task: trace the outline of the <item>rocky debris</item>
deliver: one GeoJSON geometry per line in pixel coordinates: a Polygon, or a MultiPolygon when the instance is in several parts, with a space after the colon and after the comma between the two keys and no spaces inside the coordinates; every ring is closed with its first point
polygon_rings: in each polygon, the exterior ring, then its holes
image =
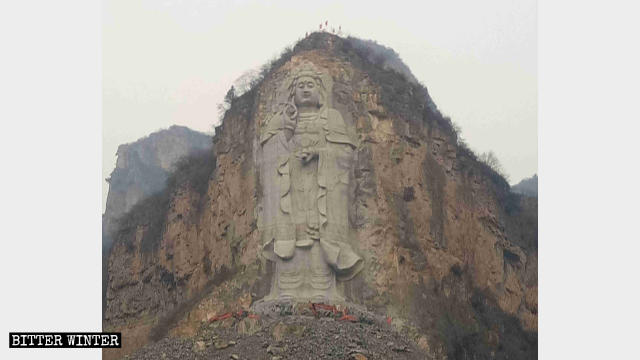
{"type": "Polygon", "coordinates": [[[230,342],[222,341],[224,340],[218,340],[220,341],[216,341],[214,344],[215,349],[220,350],[220,349],[224,349],[230,346],[231,345],[230,342]]]}
{"type": "Polygon", "coordinates": [[[199,352],[204,351],[206,347],[206,343],[203,341],[196,341],[194,345],[194,351],[199,352]]]}
{"type": "Polygon", "coordinates": [[[384,321],[340,321],[335,318],[303,315],[284,315],[276,317],[262,317],[256,321],[259,328],[252,334],[237,332],[238,326],[244,319],[232,318],[218,326],[204,323],[196,336],[190,339],[166,338],[154,344],[150,344],[133,354],[130,359],[135,360],[164,358],[169,359],[251,359],[259,360],[314,359],[343,359],[364,360],[387,359],[423,359],[428,358],[407,335],[397,331],[384,321]],[[211,342],[215,346],[206,346],[211,342]]]}
{"type": "Polygon", "coordinates": [[[165,339],[150,345],[131,355],[125,357],[125,359],[131,360],[135,359],[137,360],[178,359],[190,360],[201,359],[193,349],[194,345],[194,341],[189,339],[169,338],[165,338],[165,339]]]}

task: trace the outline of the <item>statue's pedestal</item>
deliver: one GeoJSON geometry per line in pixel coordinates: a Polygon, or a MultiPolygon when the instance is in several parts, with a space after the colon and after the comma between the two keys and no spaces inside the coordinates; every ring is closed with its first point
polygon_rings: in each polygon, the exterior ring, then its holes
{"type": "Polygon", "coordinates": [[[295,301],[271,300],[261,300],[254,303],[251,307],[251,312],[270,318],[293,315],[294,316],[339,317],[341,317],[347,314],[352,315],[358,318],[362,315],[366,314],[367,318],[373,315],[362,305],[352,303],[344,301],[345,302],[327,304],[295,301]]]}

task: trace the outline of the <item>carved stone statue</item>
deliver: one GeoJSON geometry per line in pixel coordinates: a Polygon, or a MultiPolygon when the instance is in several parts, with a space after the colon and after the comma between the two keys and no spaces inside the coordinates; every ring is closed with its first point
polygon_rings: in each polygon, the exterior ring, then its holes
{"type": "Polygon", "coordinates": [[[327,75],[317,71],[312,64],[306,63],[292,73],[285,83],[284,91],[287,97],[275,108],[262,130],[260,140],[261,150],[260,173],[263,195],[263,208],[259,226],[263,247],[263,254],[267,259],[275,262],[275,273],[270,292],[263,300],[308,301],[330,303],[344,302],[344,298],[337,291],[336,280],[349,280],[363,268],[362,258],[355,253],[349,244],[348,195],[355,144],[353,130],[348,128],[339,112],[329,106],[331,93],[325,86],[330,80],[327,75]]]}

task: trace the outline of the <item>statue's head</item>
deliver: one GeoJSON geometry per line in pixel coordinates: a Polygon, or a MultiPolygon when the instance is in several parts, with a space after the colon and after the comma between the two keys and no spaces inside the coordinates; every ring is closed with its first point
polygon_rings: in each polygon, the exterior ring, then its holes
{"type": "Polygon", "coordinates": [[[322,78],[322,73],[318,72],[311,63],[306,63],[294,74],[289,87],[290,94],[289,99],[298,107],[315,107],[320,108],[326,103],[326,90],[322,78]]]}
{"type": "Polygon", "coordinates": [[[318,86],[315,79],[310,76],[304,76],[299,78],[295,81],[294,96],[294,102],[296,106],[319,107],[320,102],[319,95],[318,86]]]}

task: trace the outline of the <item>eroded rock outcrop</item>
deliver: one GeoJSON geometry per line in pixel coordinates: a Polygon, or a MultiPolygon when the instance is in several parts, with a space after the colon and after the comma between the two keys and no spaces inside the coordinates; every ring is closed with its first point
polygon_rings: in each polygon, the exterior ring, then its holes
{"type": "Polygon", "coordinates": [[[153,133],[146,137],[129,144],[120,145],[116,153],[117,157],[116,167],[107,180],[109,184],[109,190],[103,220],[107,232],[112,233],[115,220],[127,212],[139,201],[163,189],[168,175],[172,171],[174,166],[179,159],[194,152],[210,149],[212,145],[210,136],[189,129],[185,127],[175,125],[167,129],[153,133]]]}
{"type": "MultiPolygon", "coordinates": [[[[258,222],[266,199],[260,170],[260,140],[278,102],[278,91],[295,70],[308,63],[328,75],[331,106],[354,133],[348,143],[354,154],[349,168],[347,221],[350,247],[362,259],[363,269],[353,278],[336,284],[346,300],[393,319],[393,325],[406,330],[425,353],[436,359],[471,353],[498,356],[503,353],[520,358],[535,357],[537,344],[537,202],[511,193],[505,180],[475,159],[473,153],[459,144],[451,123],[436,110],[425,88],[386,66],[384,61],[374,61],[360,41],[316,32],[298,43],[294,49],[272,64],[261,83],[234,101],[214,139],[215,168],[206,177],[206,191],[197,191],[190,182],[175,182],[160,213],[160,230],[149,221],[134,222],[120,229],[109,260],[109,279],[104,329],[123,331],[123,350],[105,353],[105,357],[116,357],[166,335],[193,335],[210,314],[247,308],[270,292],[278,268],[261,255],[264,243],[258,222]]],[[[347,142],[334,136],[336,144],[347,142]]]]}

